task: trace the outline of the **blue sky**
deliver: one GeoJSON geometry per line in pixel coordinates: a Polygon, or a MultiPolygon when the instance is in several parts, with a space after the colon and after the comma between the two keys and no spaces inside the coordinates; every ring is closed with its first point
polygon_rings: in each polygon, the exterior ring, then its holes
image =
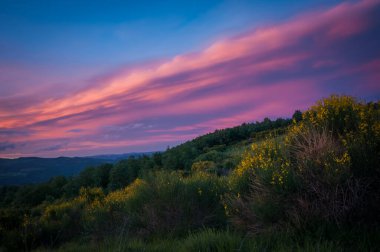
{"type": "Polygon", "coordinates": [[[284,20],[301,11],[324,8],[338,1],[238,1],[130,1],[7,1],[1,0],[0,27],[2,34],[0,54],[2,61],[9,61],[21,64],[27,64],[62,67],[72,71],[77,67],[92,67],[97,69],[112,68],[119,65],[167,57],[186,52],[199,50],[209,45],[217,39],[233,35],[262,24],[273,23],[284,20]]]}
{"type": "Polygon", "coordinates": [[[380,59],[380,4],[378,0],[351,1],[298,1],[294,0],[264,1],[18,1],[0,0],[0,157],[39,156],[71,156],[160,150],[214,130],[264,118],[289,117],[295,109],[305,109],[319,99],[333,93],[354,95],[367,100],[379,99],[380,59]]]}

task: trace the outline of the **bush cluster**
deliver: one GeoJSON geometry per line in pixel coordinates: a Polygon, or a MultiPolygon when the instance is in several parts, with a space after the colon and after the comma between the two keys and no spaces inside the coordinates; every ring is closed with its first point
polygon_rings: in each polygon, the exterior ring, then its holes
{"type": "Polygon", "coordinates": [[[302,119],[290,126],[287,133],[283,138],[273,137],[252,145],[251,149],[247,152],[232,176],[233,185],[237,192],[226,200],[228,210],[232,221],[236,227],[253,232],[261,232],[267,229],[288,226],[304,229],[314,228],[322,224],[339,226],[372,225],[376,226],[379,222],[378,212],[380,204],[379,200],[380,124],[380,111],[377,103],[366,104],[351,97],[343,96],[332,96],[320,101],[310,109],[302,113],[302,119]]]}

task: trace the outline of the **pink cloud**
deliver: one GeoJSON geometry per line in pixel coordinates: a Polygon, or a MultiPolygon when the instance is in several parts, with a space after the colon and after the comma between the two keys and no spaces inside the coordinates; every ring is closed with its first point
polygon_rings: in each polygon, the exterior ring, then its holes
{"type": "MultiPolygon", "coordinates": [[[[197,53],[179,55],[169,60],[129,68],[99,79],[91,86],[65,95],[59,98],[51,98],[47,92],[43,100],[32,101],[33,95],[25,99],[25,103],[13,110],[8,106],[0,107],[0,129],[25,130],[29,135],[7,136],[1,135],[3,139],[20,145],[20,149],[8,150],[0,155],[13,155],[10,151],[27,155],[43,143],[58,140],[68,142],[61,152],[72,153],[85,148],[91,150],[106,150],[147,146],[151,143],[158,144],[182,141],[218,128],[230,127],[242,123],[261,119],[267,117],[290,116],[295,109],[304,109],[319,98],[342,86],[337,84],[332,86],[325,84],[354,75],[365,83],[360,84],[367,88],[360,91],[364,96],[370,92],[380,92],[379,87],[374,83],[379,80],[379,57],[363,52],[359,63],[347,48],[353,48],[350,39],[358,37],[376,28],[371,10],[379,7],[379,1],[362,1],[341,4],[328,10],[304,14],[284,23],[260,28],[235,37],[216,42],[209,47],[197,53]],[[118,127],[126,131],[107,138],[107,126],[131,124],[151,120],[152,128],[145,129],[118,127]],[[194,118],[193,122],[187,121],[186,117],[194,118]],[[82,129],[77,131],[71,129],[82,129]]],[[[20,100],[0,98],[0,104],[17,104],[20,100]]],[[[358,91],[358,84],[352,83],[352,89],[341,90],[349,93],[354,90],[358,91]]],[[[53,155],[58,152],[40,151],[38,155],[53,155]]]]}

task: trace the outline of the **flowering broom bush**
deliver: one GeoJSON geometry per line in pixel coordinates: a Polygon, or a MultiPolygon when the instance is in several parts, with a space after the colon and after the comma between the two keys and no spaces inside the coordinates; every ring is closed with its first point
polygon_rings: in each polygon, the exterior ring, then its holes
{"type": "Polygon", "coordinates": [[[374,215],[379,209],[379,196],[380,118],[380,112],[377,104],[366,104],[348,96],[332,96],[320,101],[302,114],[302,120],[293,124],[284,139],[273,137],[252,145],[250,150],[245,154],[240,164],[230,178],[233,194],[226,198],[226,210],[235,226],[253,232],[260,232],[264,227],[268,228],[281,227],[285,223],[301,228],[321,221],[331,223],[335,225],[347,224],[354,218],[360,218],[359,222],[369,218],[373,222],[378,222],[378,217],[374,215]]]}

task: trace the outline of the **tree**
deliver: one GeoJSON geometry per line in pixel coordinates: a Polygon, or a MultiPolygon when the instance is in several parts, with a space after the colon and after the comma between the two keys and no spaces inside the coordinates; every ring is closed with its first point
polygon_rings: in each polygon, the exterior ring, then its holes
{"type": "Polygon", "coordinates": [[[293,115],[292,118],[293,121],[297,123],[298,122],[302,120],[302,112],[300,110],[296,110],[293,115]]]}

